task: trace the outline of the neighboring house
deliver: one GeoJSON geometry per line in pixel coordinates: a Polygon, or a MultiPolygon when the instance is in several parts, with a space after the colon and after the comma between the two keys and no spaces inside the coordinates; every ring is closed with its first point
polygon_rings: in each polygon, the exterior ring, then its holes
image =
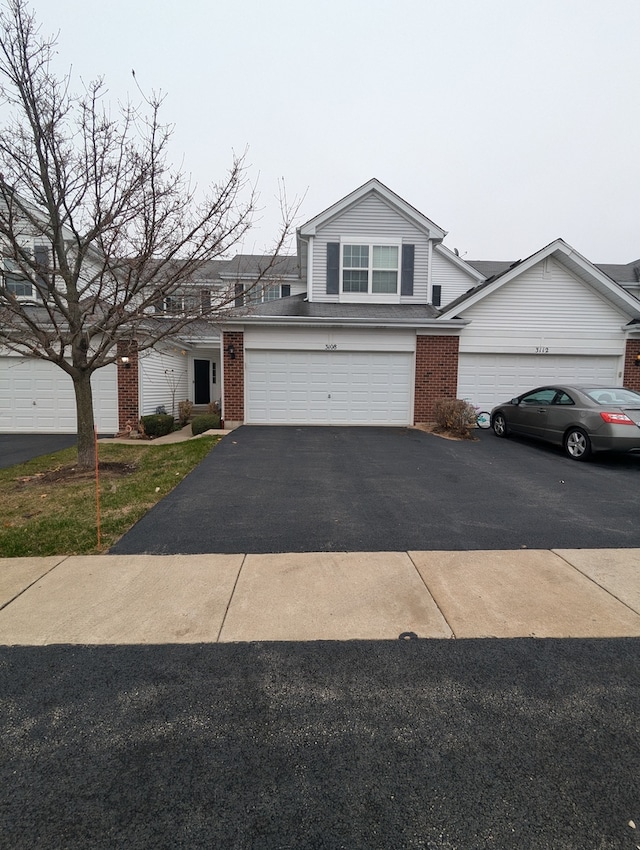
{"type": "MultiPolygon", "coordinates": [[[[445,231],[378,181],[371,180],[297,229],[297,256],[278,259],[259,288],[250,288],[272,258],[246,255],[213,264],[192,285],[156,309],[162,312],[199,312],[199,305],[233,294],[234,309],[224,312],[216,325],[199,319],[189,331],[117,367],[118,428],[163,404],[169,410],[185,397],[197,404],[220,400],[225,425],[268,424],[408,425],[431,420],[434,402],[440,397],[460,397],[486,408],[538,384],[561,379],[640,387],[640,263],[596,266],[559,239],[524,260],[513,263],[464,260],[443,245],[445,231]]],[[[0,430],[74,430],[73,414],[56,419],[24,415],[25,408],[38,408],[45,388],[41,377],[30,379],[25,366],[13,362],[15,380],[7,380],[7,365],[0,356],[0,430]]],[[[109,377],[109,392],[98,389],[96,405],[110,411],[98,424],[102,430],[115,430],[113,381],[109,377]]]]}

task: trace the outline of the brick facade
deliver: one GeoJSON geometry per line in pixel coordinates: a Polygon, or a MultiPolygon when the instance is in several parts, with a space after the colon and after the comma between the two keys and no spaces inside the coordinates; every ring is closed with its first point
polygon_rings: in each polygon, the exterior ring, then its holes
{"type": "Polygon", "coordinates": [[[414,423],[425,423],[433,421],[433,406],[435,401],[442,398],[457,398],[459,336],[420,336],[416,337],[416,363],[415,384],[414,423]]]}
{"type": "Polygon", "coordinates": [[[128,429],[137,430],[139,419],[139,373],[138,346],[136,340],[122,340],[117,343],[117,358],[118,418],[120,432],[128,429]],[[122,357],[128,357],[128,364],[121,363],[122,357]]]}
{"type": "Polygon", "coordinates": [[[244,332],[223,332],[224,374],[224,403],[223,407],[225,423],[228,427],[231,423],[242,423],[244,419],[244,332]],[[233,357],[228,349],[233,346],[233,357]]]}
{"type": "Polygon", "coordinates": [[[626,387],[640,392],[640,361],[636,358],[640,357],[640,339],[635,338],[627,339],[626,346],[623,383],[626,387]]]}

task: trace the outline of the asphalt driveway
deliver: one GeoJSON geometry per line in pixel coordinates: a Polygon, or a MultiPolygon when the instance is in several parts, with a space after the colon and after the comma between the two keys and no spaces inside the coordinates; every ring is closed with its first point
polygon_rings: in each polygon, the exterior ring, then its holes
{"type": "Polygon", "coordinates": [[[491,432],[480,432],[476,442],[449,441],[414,429],[396,428],[271,427],[245,426],[227,435],[205,460],[111,549],[112,553],[250,553],[336,551],[374,551],[640,547],[640,521],[637,516],[640,457],[597,456],[590,464],[573,462],[555,448],[520,439],[498,440],[491,432]]]}
{"type": "Polygon", "coordinates": [[[0,468],[7,468],[16,464],[22,463],[37,457],[55,452],[76,445],[78,437],[74,434],[0,434],[0,468]]]}

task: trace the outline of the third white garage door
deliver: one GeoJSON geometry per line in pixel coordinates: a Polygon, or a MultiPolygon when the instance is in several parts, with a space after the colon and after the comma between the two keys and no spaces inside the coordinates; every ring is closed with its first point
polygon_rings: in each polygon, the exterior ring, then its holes
{"type": "Polygon", "coordinates": [[[460,355],[459,366],[458,397],[468,399],[484,409],[490,410],[493,406],[540,385],[557,383],[580,384],[594,383],[616,386],[621,382],[618,376],[620,358],[615,356],[560,355],[475,354],[465,353],[460,355]]]}
{"type": "Polygon", "coordinates": [[[407,352],[286,351],[248,349],[246,353],[246,422],[250,424],[379,425],[407,425],[411,423],[413,375],[413,354],[407,352]]]}

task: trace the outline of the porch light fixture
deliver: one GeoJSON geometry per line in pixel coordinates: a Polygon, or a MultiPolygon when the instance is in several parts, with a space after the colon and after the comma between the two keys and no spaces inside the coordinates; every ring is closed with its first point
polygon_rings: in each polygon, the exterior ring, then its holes
{"type": "Polygon", "coordinates": [[[640,366],[640,353],[636,355],[635,362],[637,366],[640,366]]]}
{"type": "Polygon", "coordinates": [[[122,356],[120,359],[120,365],[121,365],[126,369],[132,368],[131,367],[130,358],[126,356],[122,356]]]}
{"type": "Polygon", "coordinates": [[[235,352],[235,348],[233,344],[229,344],[227,347],[227,352],[231,360],[234,360],[236,356],[235,352]]]}

